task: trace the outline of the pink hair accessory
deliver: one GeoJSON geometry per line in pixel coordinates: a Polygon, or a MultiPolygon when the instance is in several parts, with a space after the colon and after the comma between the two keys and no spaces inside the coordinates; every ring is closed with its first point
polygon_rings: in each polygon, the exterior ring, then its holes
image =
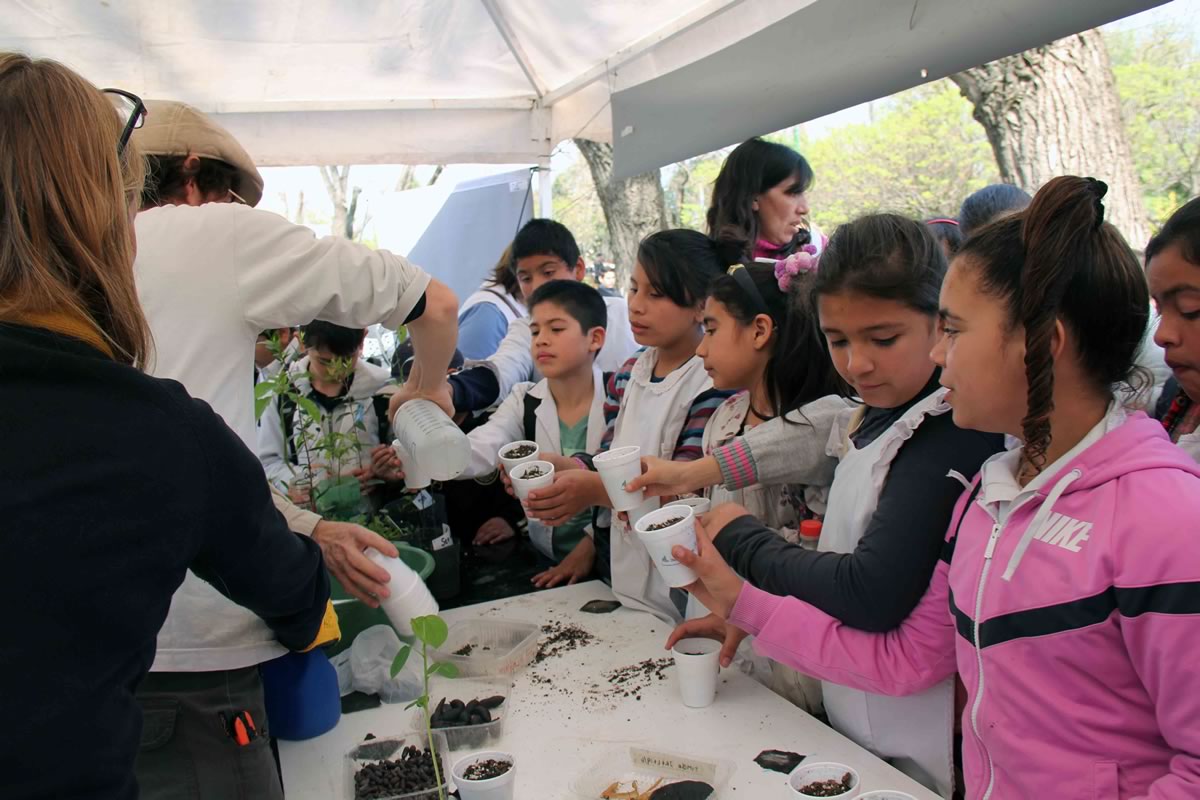
{"type": "Polygon", "coordinates": [[[818,267],[818,250],[814,244],[805,244],[799,250],[782,260],[777,261],[774,268],[774,272],[780,291],[787,292],[796,276],[816,271],[818,267]]]}

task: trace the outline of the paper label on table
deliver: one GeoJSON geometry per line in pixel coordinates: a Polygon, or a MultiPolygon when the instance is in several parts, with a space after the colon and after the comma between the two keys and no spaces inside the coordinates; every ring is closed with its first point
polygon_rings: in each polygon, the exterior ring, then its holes
{"type": "Polygon", "coordinates": [[[434,551],[438,551],[450,547],[453,543],[451,532],[448,524],[443,523],[443,535],[433,540],[430,547],[434,551]]]}
{"type": "Polygon", "coordinates": [[[669,771],[678,775],[696,779],[711,783],[715,781],[716,771],[716,765],[708,762],[689,759],[676,755],[635,748],[630,749],[631,760],[635,767],[645,769],[652,772],[669,771]]]}

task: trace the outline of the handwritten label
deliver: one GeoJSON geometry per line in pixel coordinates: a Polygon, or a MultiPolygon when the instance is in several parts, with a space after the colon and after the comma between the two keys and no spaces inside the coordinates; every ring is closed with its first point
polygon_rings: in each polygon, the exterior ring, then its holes
{"type": "Polygon", "coordinates": [[[434,498],[427,490],[422,490],[413,496],[413,505],[418,510],[424,510],[433,506],[434,504],[434,498]]]}
{"type": "Polygon", "coordinates": [[[453,543],[451,531],[448,525],[443,522],[443,535],[432,541],[431,548],[435,552],[450,547],[453,543]]]}
{"type": "Polygon", "coordinates": [[[631,748],[630,754],[631,760],[635,767],[656,773],[665,773],[680,777],[700,780],[711,784],[715,781],[716,765],[708,762],[690,759],[677,755],[636,748],[631,748]]]}

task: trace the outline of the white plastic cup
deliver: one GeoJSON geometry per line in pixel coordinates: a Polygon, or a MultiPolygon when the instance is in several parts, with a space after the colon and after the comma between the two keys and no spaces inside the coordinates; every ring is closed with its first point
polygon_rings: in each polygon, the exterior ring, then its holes
{"type": "Polygon", "coordinates": [[[675,559],[672,549],[676,544],[696,552],[697,544],[694,523],[694,512],[691,507],[680,505],[664,507],[643,516],[634,524],[637,534],[663,579],[670,587],[680,588],[695,582],[697,578],[695,572],[675,559]],[[649,527],[672,520],[678,520],[675,524],[663,529],[649,531],[649,527]]]}
{"type": "Polygon", "coordinates": [[[683,497],[666,504],[664,507],[677,506],[686,506],[692,508],[695,516],[698,517],[711,511],[711,502],[708,498],[700,497],[683,497]]]}
{"type": "Polygon", "coordinates": [[[593,463],[602,480],[614,511],[631,511],[644,502],[644,493],[641,489],[631,493],[625,490],[625,485],[641,475],[640,446],[627,446],[613,449],[597,455],[593,459],[593,463]]]}
{"type": "Polygon", "coordinates": [[[504,466],[506,472],[511,475],[512,469],[519,464],[539,460],[540,454],[540,447],[536,442],[528,440],[518,440],[510,443],[501,448],[498,453],[499,462],[504,466]],[[506,456],[506,452],[522,446],[533,446],[534,452],[526,456],[514,458],[506,456]]]}
{"type": "Polygon", "coordinates": [[[516,763],[513,754],[497,751],[485,751],[471,754],[458,760],[452,768],[452,774],[461,800],[511,800],[514,796],[516,763]],[[471,781],[464,778],[463,773],[472,764],[490,759],[509,762],[511,765],[507,772],[497,777],[479,781],[471,781]]]}
{"type": "Polygon", "coordinates": [[[876,790],[859,795],[855,800],[918,800],[914,796],[908,793],[895,790],[876,790]]]}
{"type": "Polygon", "coordinates": [[[396,630],[402,634],[410,636],[414,633],[411,624],[411,618],[439,613],[439,605],[419,575],[400,559],[386,556],[372,548],[367,548],[366,553],[369,560],[387,570],[391,578],[387,585],[390,595],[380,601],[380,606],[396,630]]]}
{"type": "Polygon", "coordinates": [[[555,469],[552,463],[544,461],[528,461],[520,464],[511,471],[509,475],[516,496],[521,500],[525,500],[531,491],[547,487],[553,483],[555,469]],[[523,477],[525,472],[534,470],[536,468],[540,468],[544,474],[531,478],[523,477]]]}
{"type": "Polygon", "coordinates": [[[706,638],[687,638],[677,642],[672,649],[672,653],[676,667],[676,676],[681,698],[686,707],[701,708],[711,705],[715,698],[719,668],[719,655],[722,643],[706,638]]]}
{"type": "Polygon", "coordinates": [[[814,796],[801,792],[800,788],[816,781],[833,780],[841,780],[848,772],[851,776],[851,788],[841,794],[829,796],[838,800],[848,800],[856,796],[860,783],[860,779],[857,771],[846,765],[834,762],[818,762],[816,763],[799,765],[789,774],[788,785],[791,790],[791,797],[799,799],[810,798],[814,796]]]}

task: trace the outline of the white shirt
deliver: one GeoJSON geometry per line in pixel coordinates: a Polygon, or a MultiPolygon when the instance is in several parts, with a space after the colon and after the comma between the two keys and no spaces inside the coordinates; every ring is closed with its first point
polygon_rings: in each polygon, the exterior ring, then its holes
{"type": "MultiPolygon", "coordinates": [[[[134,267],[138,292],[154,338],[155,356],[148,373],[180,381],[192,396],[206,400],[253,452],[256,445],[253,387],[255,341],[262,330],[301,325],[318,318],[353,328],[381,322],[395,329],[402,323],[427,288],[429,276],[402,257],[335,237],[317,239],[311,231],[274,214],[234,204],[207,204],[199,207],[169,206],[144,211],[135,218],[138,252],[134,267]]],[[[158,649],[152,670],[184,672],[227,670],[255,665],[286,653],[260,618],[232,602],[190,572],[175,596],[158,640],[158,649]]]]}

